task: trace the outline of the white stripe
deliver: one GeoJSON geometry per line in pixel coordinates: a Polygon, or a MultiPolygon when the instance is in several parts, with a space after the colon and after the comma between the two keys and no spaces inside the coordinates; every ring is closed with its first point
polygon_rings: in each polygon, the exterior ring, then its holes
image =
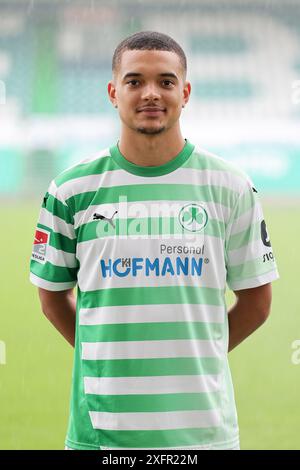
{"type": "Polygon", "coordinates": [[[178,256],[184,257],[189,256],[201,257],[204,244],[203,256],[211,259],[212,255],[224,251],[224,245],[223,239],[211,236],[200,232],[197,236],[191,233],[191,238],[174,239],[174,235],[168,236],[159,235],[159,238],[152,238],[148,234],[143,238],[135,234],[135,238],[106,237],[93,239],[77,245],[77,257],[83,261],[88,255],[97,262],[101,259],[110,259],[124,258],[140,256],[152,258],[161,257],[161,262],[166,257],[170,257],[172,260],[178,256]],[[142,246],[142,253],[137,253],[137,244],[142,246]],[[144,243],[139,243],[140,237],[144,243]]]}
{"type": "Polygon", "coordinates": [[[54,231],[66,236],[71,239],[75,239],[76,237],[73,225],[67,223],[62,219],[54,215],[50,212],[44,208],[41,208],[39,219],[39,223],[44,225],[48,227],[54,231]]]}
{"type": "MultiPolygon", "coordinates": [[[[130,202],[131,201],[122,201],[114,203],[91,205],[85,210],[77,212],[74,217],[74,225],[75,229],[79,228],[82,225],[93,221],[93,215],[96,211],[107,217],[111,217],[114,212],[118,210],[117,217],[121,219],[133,218],[137,219],[142,218],[163,216],[168,218],[172,217],[177,218],[182,207],[187,204],[187,200],[174,201],[166,199],[167,200],[154,200],[130,202]]],[[[212,202],[190,201],[198,203],[204,207],[208,214],[209,220],[217,220],[226,224],[230,218],[231,212],[230,208],[221,204],[212,202]]]]}
{"type": "Polygon", "coordinates": [[[80,309],[79,319],[80,325],[90,325],[111,324],[132,323],[173,322],[207,322],[223,323],[225,316],[225,308],[222,306],[192,304],[188,305],[184,304],[163,304],[157,305],[145,305],[139,306],[135,305],[113,306],[106,306],[98,308],[80,309]]]}
{"type": "Polygon", "coordinates": [[[31,272],[30,275],[30,280],[33,284],[46,290],[53,291],[61,291],[70,289],[76,286],[76,282],[71,282],[61,283],[63,282],[58,283],[47,281],[37,276],[31,272]]]}
{"type": "Polygon", "coordinates": [[[215,392],[220,390],[220,375],[196,375],[168,376],[118,377],[84,377],[85,394],[106,395],[156,394],[183,393],[198,393],[203,392],[208,393],[215,392]]]}
{"type": "Polygon", "coordinates": [[[181,357],[221,357],[223,353],[223,342],[219,340],[212,341],[208,340],[151,340],[149,341],[130,341],[98,342],[82,342],[82,359],[87,360],[133,359],[156,358],[181,357]]]}
{"type": "Polygon", "coordinates": [[[242,264],[247,261],[251,261],[260,257],[260,255],[263,260],[263,256],[266,252],[266,248],[263,244],[261,239],[249,242],[248,244],[238,249],[228,251],[228,266],[233,267],[233,266],[242,264]]]}
{"type": "Polygon", "coordinates": [[[201,411],[195,410],[190,411],[168,411],[164,412],[128,413],[123,412],[119,413],[100,412],[92,411],[89,412],[94,429],[121,430],[159,430],[168,429],[191,428],[198,428],[215,427],[220,425],[220,413],[216,410],[205,410],[201,411]]]}
{"type": "Polygon", "coordinates": [[[78,266],[75,254],[70,253],[60,250],[56,249],[56,248],[49,245],[48,245],[46,249],[46,261],[47,261],[56,266],[58,266],[70,268],[75,268],[78,266]]]}

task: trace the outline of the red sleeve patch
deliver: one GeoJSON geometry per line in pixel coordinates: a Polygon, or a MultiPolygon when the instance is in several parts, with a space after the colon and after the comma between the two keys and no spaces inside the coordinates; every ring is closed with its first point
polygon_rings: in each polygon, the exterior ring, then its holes
{"type": "Polygon", "coordinates": [[[42,264],[46,264],[46,259],[47,247],[49,244],[50,236],[50,232],[44,229],[37,229],[35,233],[34,242],[33,246],[32,259],[42,264]]]}

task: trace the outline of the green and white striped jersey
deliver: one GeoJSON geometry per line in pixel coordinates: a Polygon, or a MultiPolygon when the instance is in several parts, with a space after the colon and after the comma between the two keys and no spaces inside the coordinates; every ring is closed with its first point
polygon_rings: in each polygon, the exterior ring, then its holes
{"type": "Polygon", "coordinates": [[[226,449],[238,446],[239,436],[233,388],[227,357],[228,343],[228,323],[225,296],[226,283],[231,290],[257,287],[277,279],[278,275],[260,203],[250,180],[239,170],[224,160],[196,147],[187,140],[183,150],[169,162],[160,166],[138,166],[126,160],[116,144],[65,171],[52,181],[42,205],[33,247],[30,278],[33,284],[53,292],[77,287],[76,336],[69,427],[65,445],[75,449],[202,449],[226,449]]]}

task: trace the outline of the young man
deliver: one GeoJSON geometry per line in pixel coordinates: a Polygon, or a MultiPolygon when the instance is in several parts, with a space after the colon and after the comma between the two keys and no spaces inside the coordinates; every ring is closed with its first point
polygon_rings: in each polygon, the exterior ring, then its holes
{"type": "Polygon", "coordinates": [[[186,57],[180,46],[168,36],[155,32],[139,32],[122,41],[113,55],[113,79],[108,85],[109,99],[118,110],[121,121],[121,136],[117,143],[67,170],[54,180],[44,198],[36,233],[31,264],[31,281],[38,286],[43,313],[75,349],[70,417],[66,445],[70,449],[239,449],[239,438],[234,396],[227,354],[262,324],[269,315],[271,303],[271,282],[278,277],[271,246],[256,191],[246,176],[221,158],[197,148],[182,136],[179,121],[182,109],[189,101],[191,86],[186,79],[186,57]],[[226,283],[236,294],[236,304],[227,312],[224,298],[226,283]],[[77,284],[77,302],[72,292],[77,284]]]}

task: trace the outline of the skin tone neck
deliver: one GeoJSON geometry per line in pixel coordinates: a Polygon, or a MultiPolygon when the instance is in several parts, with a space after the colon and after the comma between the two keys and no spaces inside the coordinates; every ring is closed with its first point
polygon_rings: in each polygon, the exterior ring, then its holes
{"type": "Polygon", "coordinates": [[[185,141],[181,133],[179,122],[177,125],[167,130],[160,134],[152,136],[139,134],[129,129],[122,125],[119,143],[118,144],[119,149],[123,156],[133,163],[142,166],[155,166],[162,165],[170,161],[181,152],[185,144],[185,141]]]}
{"type": "Polygon", "coordinates": [[[183,72],[179,56],[173,52],[152,50],[125,50],[122,55],[120,64],[113,76],[113,80],[108,85],[108,92],[110,100],[118,110],[121,122],[121,130],[118,145],[121,154],[129,161],[140,166],[157,166],[162,165],[170,161],[182,151],[186,143],[181,132],[179,119],[183,108],[188,101],[191,89],[190,83],[185,80],[185,73],[183,72]],[[163,110],[155,115],[145,112],[141,112],[141,108],[148,107],[157,107],[163,110]]]}

